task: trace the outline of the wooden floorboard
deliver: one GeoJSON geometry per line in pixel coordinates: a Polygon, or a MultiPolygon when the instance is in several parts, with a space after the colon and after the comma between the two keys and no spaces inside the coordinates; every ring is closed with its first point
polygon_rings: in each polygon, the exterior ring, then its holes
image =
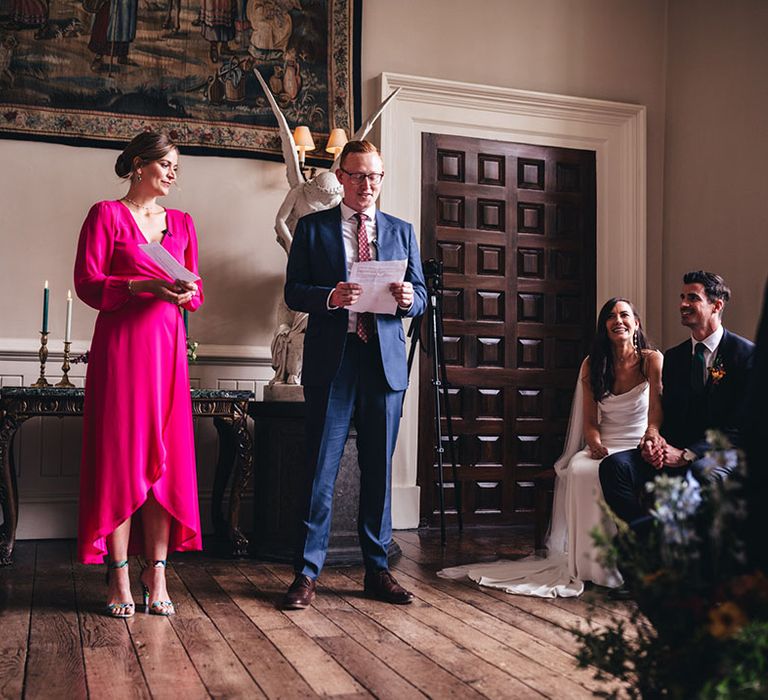
{"type": "MultiPolygon", "coordinates": [[[[175,567],[186,584],[203,612],[210,618],[256,683],[262,696],[269,697],[311,697],[315,695],[308,684],[282,654],[272,641],[251,621],[232,596],[238,597],[238,592],[223,590],[206,569],[195,561],[189,560],[175,567]]],[[[245,587],[240,597],[258,598],[258,591],[253,590],[239,575],[233,574],[234,584],[245,587]]],[[[216,563],[217,568],[237,570],[233,562],[216,563]]]]}
{"type": "MultiPolygon", "coordinates": [[[[74,568],[74,579],[78,608],[78,618],[87,684],[91,697],[140,698],[149,698],[150,694],[128,626],[128,621],[109,618],[104,612],[106,587],[103,567],[88,566],[76,564],[74,568]]],[[[131,561],[130,566],[135,567],[135,562],[131,561]]]]}
{"type": "MultiPolygon", "coordinates": [[[[339,630],[326,621],[316,619],[322,617],[314,608],[285,613],[277,609],[276,603],[279,598],[272,589],[267,589],[268,593],[265,597],[254,597],[253,592],[254,585],[238,571],[236,575],[223,570],[217,578],[232,598],[250,618],[265,634],[317,695],[331,697],[364,694],[364,689],[344,668],[339,662],[314,640],[312,632],[317,630],[319,624],[322,635],[340,634],[339,630]]],[[[265,590],[260,587],[256,590],[265,590]]]]}
{"type": "Polygon", "coordinates": [[[258,685],[212,620],[198,604],[192,594],[178,575],[175,566],[170,566],[168,572],[169,593],[178,613],[169,619],[200,677],[211,696],[219,698],[234,698],[238,697],[259,698],[265,696],[258,685]]]}
{"type": "Polygon", "coordinates": [[[77,699],[87,697],[87,691],[82,642],[79,628],[73,575],[72,548],[71,543],[42,542],[38,544],[34,579],[28,655],[24,685],[24,695],[31,698],[55,697],[77,699]]]}
{"type": "Polygon", "coordinates": [[[0,617],[2,621],[0,638],[0,699],[21,697],[23,687],[29,637],[35,564],[37,545],[32,542],[19,542],[15,550],[15,563],[13,567],[0,567],[0,617]]]}
{"type": "Polygon", "coordinates": [[[437,569],[457,564],[530,554],[531,532],[510,527],[449,533],[447,545],[441,546],[439,532],[397,532],[396,538],[404,554],[392,565],[397,578],[417,596],[410,606],[390,606],[363,596],[363,567],[324,570],[315,602],[307,610],[283,612],[278,605],[294,574],[289,566],[249,560],[224,560],[197,553],[172,557],[167,571],[169,592],[178,614],[167,618],[147,614],[141,605],[140,562],[132,557],[129,568],[138,612],[129,620],[113,619],[104,614],[104,568],[74,564],[75,546],[69,541],[19,542],[13,566],[0,569],[0,698],[190,698],[309,698],[409,700],[419,698],[589,698],[599,693],[623,690],[617,683],[597,682],[591,669],[577,668],[578,643],[571,630],[631,616],[634,604],[612,601],[597,589],[578,599],[536,599],[481,587],[468,580],[445,580],[436,576],[437,569]]]}

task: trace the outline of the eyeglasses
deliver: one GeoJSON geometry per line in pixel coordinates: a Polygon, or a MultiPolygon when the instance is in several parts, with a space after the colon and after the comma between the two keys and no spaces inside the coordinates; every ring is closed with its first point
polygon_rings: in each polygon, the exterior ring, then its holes
{"type": "Polygon", "coordinates": [[[380,184],[383,178],[384,174],[383,172],[379,173],[375,172],[370,173],[354,172],[350,172],[342,168],[339,169],[348,175],[351,181],[355,184],[362,184],[367,179],[371,185],[376,185],[380,184]]]}

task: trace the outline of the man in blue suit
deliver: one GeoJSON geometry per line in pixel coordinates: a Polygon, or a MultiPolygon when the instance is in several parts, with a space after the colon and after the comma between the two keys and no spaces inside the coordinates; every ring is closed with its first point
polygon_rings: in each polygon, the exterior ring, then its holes
{"type": "Polygon", "coordinates": [[[284,298],[291,309],[310,313],[305,337],[302,381],[306,405],[307,458],[314,476],[300,545],[296,554],[296,575],[283,601],[283,609],[303,609],[310,605],[315,596],[316,581],[325,561],[331,523],[331,510],[336,477],[351,421],[356,423],[360,484],[358,531],[366,571],[364,586],[367,595],[395,604],[409,604],[414,596],[399,585],[388,569],[387,551],[391,540],[391,463],[397,437],[403,397],[408,378],[402,317],[422,315],[427,299],[417,242],[412,225],[375,209],[384,173],[382,160],[374,145],[364,141],[353,141],[344,146],[337,175],[344,192],[340,206],[303,217],[297,224],[288,260],[284,298]],[[407,260],[405,279],[389,286],[397,306],[394,314],[355,313],[355,305],[363,289],[357,284],[347,281],[353,261],[382,260],[407,260]]]}
{"type": "Polygon", "coordinates": [[[665,352],[662,377],[663,387],[663,421],[660,434],[651,430],[643,437],[639,448],[613,454],[602,461],[598,470],[605,501],[620,518],[641,531],[648,522],[648,512],[642,498],[643,488],[661,469],[675,475],[689,471],[700,481],[727,479],[734,466],[717,464],[705,455],[710,448],[705,431],[712,429],[722,431],[736,447],[742,445],[742,426],[755,344],[723,328],[722,312],[730,297],[730,291],[721,276],[706,271],[695,271],[684,274],[680,303],[681,324],[690,330],[691,338],[665,352]]]}

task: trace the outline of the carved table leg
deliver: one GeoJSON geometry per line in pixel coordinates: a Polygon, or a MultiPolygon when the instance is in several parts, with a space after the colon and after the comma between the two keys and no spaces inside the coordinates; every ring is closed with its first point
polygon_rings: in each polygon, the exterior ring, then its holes
{"type": "Polygon", "coordinates": [[[232,419],[215,417],[214,424],[217,430],[219,439],[219,450],[214,479],[211,507],[211,515],[216,537],[221,539],[228,538],[228,520],[223,513],[223,504],[224,496],[231,474],[235,457],[235,440],[232,419]]]}
{"type": "Polygon", "coordinates": [[[252,443],[247,427],[245,408],[236,407],[233,417],[218,417],[213,420],[219,435],[219,455],[214,482],[212,498],[212,516],[217,537],[227,540],[230,548],[228,554],[234,557],[246,556],[249,544],[248,540],[241,530],[239,521],[242,496],[252,473],[252,443]],[[234,465],[235,471],[230,492],[229,512],[225,517],[223,513],[223,496],[234,465]]]}
{"type": "Polygon", "coordinates": [[[18,518],[18,499],[15,470],[11,453],[13,444],[13,437],[21,422],[13,416],[6,414],[0,425],[0,505],[3,515],[3,524],[0,528],[0,566],[7,566],[11,564],[18,518]]]}
{"type": "Polygon", "coordinates": [[[233,548],[233,556],[239,557],[247,555],[249,542],[240,529],[240,507],[243,494],[246,489],[252,473],[253,456],[252,451],[252,442],[247,427],[245,410],[244,408],[239,417],[233,421],[234,432],[237,454],[236,469],[232,485],[230,496],[229,523],[230,527],[229,533],[233,548]]]}

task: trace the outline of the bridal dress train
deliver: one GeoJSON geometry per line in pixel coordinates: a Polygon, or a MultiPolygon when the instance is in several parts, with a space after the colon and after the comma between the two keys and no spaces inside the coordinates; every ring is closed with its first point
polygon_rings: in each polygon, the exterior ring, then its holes
{"type": "MultiPolygon", "coordinates": [[[[481,585],[500,589],[513,594],[547,597],[574,597],[583,593],[585,580],[613,589],[622,585],[622,579],[618,571],[605,568],[601,563],[590,533],[597,526],[602,526],[609,535],[615,532],[615,526],[607,520],[601,506],[602,495],[598,471],[601,460],[591,459],[588,447],[584,450],[583,425],[583,388],[579,378],[575,391],[564,452],[555,464],[556,479],[552,518],[546,544],[547,553],[544,557],[534,555],[518,560],[502,560],[451,567],[438,572],[439,577],[457,579],[468,577],[481,585]]],[[[619,396],[611,394],[598,403],[598,419],[602,445],[611,453],[636,448],[647,427],[649,396],[649,383],[645,381],[619,396]]]]}

